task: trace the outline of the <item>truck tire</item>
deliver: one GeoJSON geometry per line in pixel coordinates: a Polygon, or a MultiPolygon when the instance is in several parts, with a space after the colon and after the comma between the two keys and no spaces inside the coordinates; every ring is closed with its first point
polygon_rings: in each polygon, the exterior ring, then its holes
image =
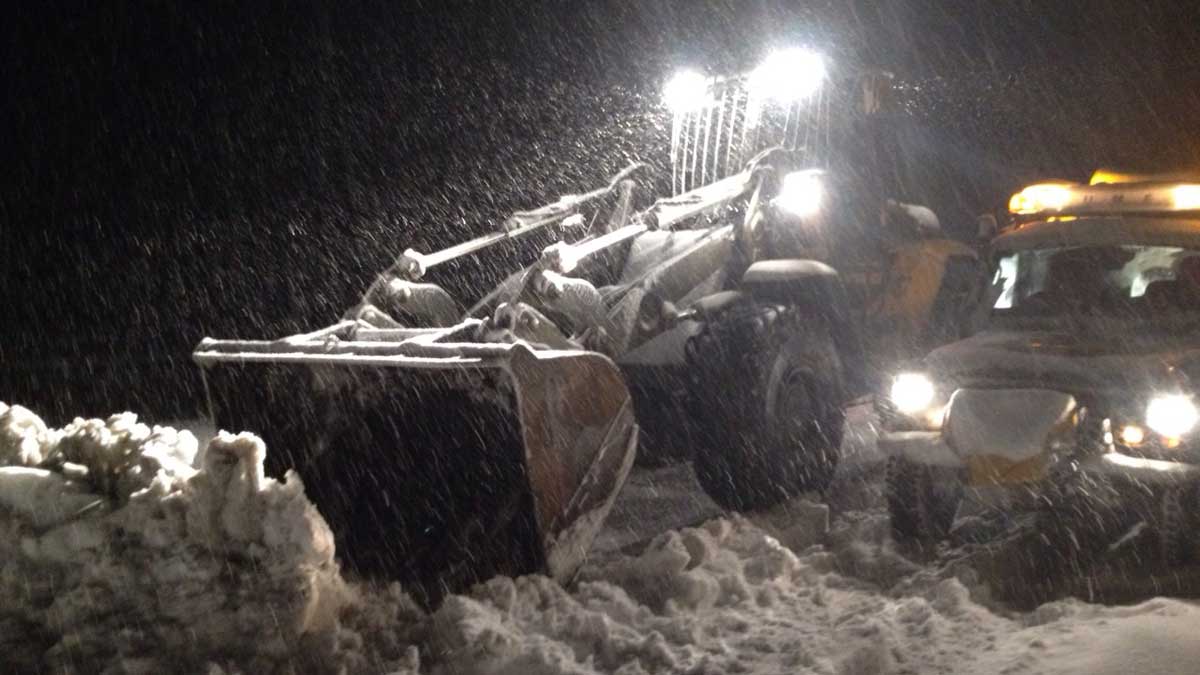
{"type": "Polygon", "coordinates": [[[886,494],[893,536],[897,542],[911,542],[925,545],[945,538],[951,529],[961,498],[961,486],[940,486],[936,484],[932,471],[928,468],[899,457],[893,457],[888,461],[886,479],[886,494]]]}
{"type": "Polygon", "coordinates": [[[1198,541],[1194,529],[1200,524],[1194,510],[1200,500],[1200,485],[1191,481],[1180,484],[1168,486],[1161,496],[1160,511],[1159,538],[1163,563],[1170,567],[1182,565],[1195,561],[1198,541]]]}
{"type": "Polygon", "coordinates": [[[701,486],[718,505],[731,510],[749,510],[771,506],[806,491],[824,491],[832,480],[839,458],[845,420],[840,358],[827,329],[822,323],[805,319],[796,307],[756,307],[713,322],[692,358],[704,360],[703,375],[697,383],[702,403],[695,412],[705,439],[694,451],[694,467],[701,486]]]}

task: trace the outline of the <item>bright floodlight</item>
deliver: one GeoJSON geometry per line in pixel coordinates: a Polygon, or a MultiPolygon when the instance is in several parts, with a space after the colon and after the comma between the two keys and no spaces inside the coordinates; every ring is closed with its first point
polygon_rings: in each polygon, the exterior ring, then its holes
{"type": "Polygon", "coordinates": [[[701,108],[708,102],[708,79],[697,71],[685,70],[677,73],[666,85],[664,89],[664,100],[669,109],[675,113],[683,113],[701,108]]]}
{"type": "Polygon", "coordinates": [[[904,414],[913,415],[926,411],[933,402],[935,395],[935,389],[931,380],[922,373],[902,373],[896,376],[891,389],[891,398],[897,409],[904,414]]]}
{"type": "Polygon", "coordinates": [[[1149,428],[1165,437],[1172,438],[1178,438],[1192,430],[1200,419],[1200,412],[1192,401],[1186,396],[1176,394],[1158,396],[1151,400],[1147,408],[1146,417],[1146,423],[1149,428]]]}
{"type": "Polygon", "coordinates": [[[805,170],[788,173],[783,179],[779,195],[775,198],[775,203],[784,210],[797,216],[806,217],[816,214],[820,209],[824,200],[824,187],[822,181],[822,173],[818,170],[805,170]]]}
{"type": "Polygon", "coordinates": [[[1196,210],[1200,209],[1200,185],[1194,184],[1182,184],[1175,186],[1172,190],[1172,197],[1173,207],[1178,210],[1196,210]]]}
{"type": "Polygon", "coordinates": [[[760,95],[784,102],[792,102],[813,94],[820,86],[825,76],[825,66],[823,57],[816,52],[799,48],[791,48],[772,53],[751,75],[750,83],[753,90],[760,95]]]}

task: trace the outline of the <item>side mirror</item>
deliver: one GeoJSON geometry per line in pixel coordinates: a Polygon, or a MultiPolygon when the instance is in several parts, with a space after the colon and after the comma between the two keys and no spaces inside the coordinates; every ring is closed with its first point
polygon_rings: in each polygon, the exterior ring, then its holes
{"type": "Polygon", "coordinates": [[[989,240],[994,237],[998,230],[998,222],[994,214],[988,213],[977,216],[977,237],[982,240],[989,240]]]}
{"type": "Polygon", "coordinates": [[[978,277],[978,287],[974,304],[968,316],[967,334],[972,335],[984,328],[992,311],[1004,290],[1003,280],[992,281],[988,276],[986,266],[978,277]]]}

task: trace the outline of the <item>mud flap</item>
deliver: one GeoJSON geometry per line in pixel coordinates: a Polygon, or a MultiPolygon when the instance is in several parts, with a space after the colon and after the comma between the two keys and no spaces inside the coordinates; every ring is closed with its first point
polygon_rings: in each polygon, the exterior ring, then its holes
{"type": "Polygon", "coordinates": [[[564,582],[575,573],[627,475],[637,436],[627,391],[615,365],[604,356],[586,352],[539,354],[519,344],[506,357],[470,363],[396,359],[394,364],[339,362],[326,358],[228,358],[207,360],[204,372],[212,415],[219,428],[257,432],[268,442],[267,473],[277,477],[292,469],[303,479],[306,491],[335,532],[339,559],[356,574],[397,579],[426,606],[436,606],[447,592],[456,592],[497,574],[517,575],[543,571],[564,582]]]}

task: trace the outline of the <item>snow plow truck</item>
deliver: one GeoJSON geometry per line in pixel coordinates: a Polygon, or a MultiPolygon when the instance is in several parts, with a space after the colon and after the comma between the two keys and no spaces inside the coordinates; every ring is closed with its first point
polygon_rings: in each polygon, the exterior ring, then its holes
{"type": "Polygon", "coordinates": [[[596,189],[513,215],[494,231],[432,253],[407,249],[337,324],[272,341],[203,339],[193,358],[202,367],[211,415],[220,428],[254,430],[268,442],[267,472],[296,471],[335,533],[341,561],[359,573],[398,579],[426,605],[492,575],[543,572],[564,583],[577,572],[632,466],[639,443],[682,441],[691,447],[702,486],[719,504],[736,509],[769,505],[803,490],[823,490],[836,468],[846,403],[870,390],[862,344],[839,274],[826,262],[802,254],[820,250],[813,225],[828,195],[827,177],[803,145],[828,109],[814,101],[820,78],[778,100],[762,95],[759,73],[724,80],[687,75],[669,86],[666,99],[675,112],[669,196],[655,198],[647,166],[633,164],[596,189]],[[484,254],[498,243],[549,232],[557,239],[531,264],[518,269],[469,307],[429,279],[431,271],[464,256],[484,254]]]}
{"type": "Polygon", "coordinates": [[[1124,533],[1148,533],[1157,544],[1158,562],[1171,566],[1200,560],[1197,507],[1200,502],[1200,411],[1196,404],[1200,359],[1200,175],[1133,175],[1101,170],[1086,184],[1058,180],[1027,186],[1010,199],[1011,223],[991,243],[992,292],[983,294],[973,335],[939,348],[895,373],[887,395],[878,398],[885,427],[879,446],[890,457],[887,495],[896,539],[930,545],[950,536],[960,514],[1034,515],[1040,533],[1068,552],[1091,544],[1103,551],[1124,533]]]}

